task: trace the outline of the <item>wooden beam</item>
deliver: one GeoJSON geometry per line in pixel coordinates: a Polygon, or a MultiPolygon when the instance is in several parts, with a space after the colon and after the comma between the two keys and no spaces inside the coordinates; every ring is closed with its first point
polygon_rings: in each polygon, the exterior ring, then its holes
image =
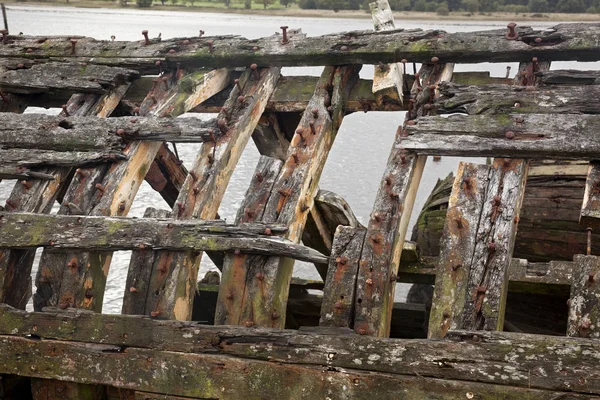
{"type": "Polygon", "coordinates": [[[120,151],[109,150],[91,151],[58,151],[31,149],[13,149],[9,150],[0,150],[0,166],[6,170],[16,170],[20,168],[46,167],[50,166],[59,167],[73,167],[94,164],[112,163],[121,160],[126,160],[128,156],[120,151]]]}
{"type": "Polygon", "coordinates": [[[595,159],[600,151],[600,143],[594,133],[600,129],[600,116],[568,114],[560,115],[511,113],[494,115],[455,115],[448,117],[422,117],[418,119],[417,124],[406,128],[409,137],[403,138],[401,144],[405,149],[422,154],[432,154],[473,157],[495,156],[500,157],[522,157],[534,159],[595,159]]]}
{"type": "MultiPolygon", "coordinates": [[[[405,64],[395,63],[385,64],[381,63],[374,71],[372,92],[380,104],[387,97],[403,103],[404,86],[403,88],[405,69],[405,64]]],[[[386,31],[391,31],[395,30],[395,25],[392,11],[387,0],[377,0],[369,5],[374,25],[375,32],[386,31]]]]}
{"type": "MultiPolygon", "coordinates": [[[[204,143],[186,180],[173,210],[173,216],[177,219],[214,219],[232,173],[266,105],[268,99],[273,92],[280,74],[278,67],[264,70],[255,70],[257,75],[251,70],[247,70],[239,80],[239,84],[232,89],[230,97],[217,118],[225,123],[226,134],[216,138],[216,142],[208,142],[204,143]]],[[[179,253],[163,251],[157,256],[153,265],[150,296],[146,304],[146,313],[172,319],[188,320],[191,316],[197,274],[201,253],[193,252],[179,253]]]]}
{"type": "MultiPolygon", "coordinates": [[[[326,67],[317,85],[312,99],[303,116],[288,150],[287,158],[274,184],[262,215],[262,221],[283,223],[290,228],[284,237],[294,242],[299,242],[318,187],[318,182],[325,162],[345,113],[345,106],[349,92],[358,77],[359,67],[326,67]]],[[[239,313],[229,314],[225,307],[218,307],[215,323],[257,326],[283,327],[285,323],[285,311],[293,265],[293,261],[283,258],[271,257],[257,260],[242,260],[238,263],[234,258],[227,261],[229,268],[240,269],[248,269],[245,287],[239,313]]],[[[229,293],[232,282],[222,282],[220,297],[229,293]]]]}
{"type": "MultiPolygon", "coordinates": [[[[403,339],[387,339],[367,337],[334,331],[316,330],[309,334],[290,330],[256,329],[249,330],[242,327],[209,326],[191,322],[157,320],[141,316],[105,315],[77,310],[66,312],[31,313],[0,306],[0,372],[89,383],[95,383],[158,393],[198,397],[234,398],[238,395],[261,397],[265,395],[265,390],[290,390],[315,387],[303,380],[305,368],[316,367],[320,374],[335,367],[332,378],[335,383],[349,374],[367,389],[376,390],[369,377],[387,376],[405,380],[418,373],[417,380],[423,383],[423,393],[430,393],[435,379],[460,380],[471,386],[479,383],[498,384],[498,376],[506,375],[500,390],[527,388],[595,395],[600,394],[600,372],[589,368],[600,355],[598,342],[590,339],[497,332],[450,332],[447,340],[403,339]],[[266,384],[279,376],[277,371],[289,371],[292,377],[283,387],[281,382],[266,384]],[[276,366],[267,374],[253,374],[254,368],[276,366]],[[232,385],[218,379],[231,379],[230,374],[235,374],[238,384],[232,385]],[[169,373],[159,373],[161,362],[169,366],[169,373]],[[95,368],[80,368],[92,358],[95,368]],[[61,354],[60,359],[52,355],[52,348],[61,354]],[[222,387],[235,392],[219,393],[222,387]],[[263,385],[248,385],[256,380],[263,385]],[[586,371],[585,379],[581,379],[582,370],[586,371]],[[243,367],[251,368],[247,373],[243,373],[243,367]],[[23,336],[36,335],[36,340],[23,336]],[[215,385],[201,384],[207,380],[215,385]]],[[[393,396],[397,396],[398,386],[393,386],[393,396]]],[[[454,398],[464,397],[453,392],[454,398]]],[[[420,395],[411,399],[428,398],[420,395]]]]}
{"type": "Polygon", "coordinates": [[[50,62],[45,64],[36,64],[26,67],[6,71],[0,75],[0,86],[4,92],[22,94],[55,93],[71,95],[78,93],[88,93],[103,94],[125,82],[129,82],[139,77],[139,73],[135,70],[91,64],[61,63],[50,62]]]}
{"type": "Polygon", "coordinates": [[[114,41],[100,41],[79,36],[74,54],[65,37],[42,38],[38,37],[10,36],[9,42],[13,46],[3,46],[0,57],[33,58],[38,61],[65,61],[118,66],[136,69],[143,74],[156,73],[156,60],[173,69],[178,61],[182,68],[245,66],[255,63],[261,66],[285,66],[351,64],[370,64],[398,62],[404,58],[411,62],[428,63],[434,56],[444,63],[516,62],[537,57],[541,60],[557,60],[595,61],[600,60],[598,24],[590,23],[561,24],[549,29],[535,30],[528,27],[516,27],[518,40],[507,40],[507,29],[472,32],[447,33],[441,30],[400,30],[377,32],[354,31],[306,38],[298,30],[288,30],[289,43],[282,44],[280,35],[257,39],[247,39],[237,36],[192,37],[158,41],[153,39],[146,46],[143,40],[130,42],[114,41]]]}
{"type": "Polygon", "coordinates": [[[577,337],[587,337],[596,339],[600,337],[600,330],[598,329],[600,321],[599,303],[600,295],[600,285],[597,283],[600,278],[600,259],[596,256],[586,255],[577,255],[574,257],[573,274],[571,289],[571,295],[569,301],[569,314],[567,330],[567,335],[577,337]]]}
{"type": "Polygon", "coordinates": [[[351,327],[353,317],[359,261],[366,231],[365,227],[339,226],[335,232],[331,255],[327,272],[327,277],[323,291],[323,300],[321,306],[320,326],[339,327],[351,327]]]}
{"type": "Polygon", "coordinates": [[[544,85],[596,85],[600,84],[600,71],[563,70],[552,70],[550,71],[541,71],[536,73],[536,74],[544,85]]]}
{"type": "Polygon", "coordinates": [[[597,161],[592,161],[589,165],[585,186],[585,190],[582,203],[579,224],[587,228],[594,229],[600,228],[600,163],[597,161]]]}

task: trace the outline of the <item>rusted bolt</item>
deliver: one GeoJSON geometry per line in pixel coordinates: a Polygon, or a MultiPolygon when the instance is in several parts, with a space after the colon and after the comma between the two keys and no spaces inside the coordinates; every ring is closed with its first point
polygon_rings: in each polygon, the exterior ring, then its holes
{"type": "Polygon", "coordinates": [[[401,159],[401,164],[406,164],[406,157],[403,153],[400,157],[401,159]]]}
{"type": "Polygon", "coordinates": [[[116,134],[119,136],[124,136],[126,132],[124,131],[126,130],[119,128],[121,129],[117,129],[116,134]]]}
{"type": "MultiPolygon", "coordinates": [[[[362,328],[358,328],[360,329],[357,329],[357,333],[361,335],[366,335],[367,333],[366,329],[362,328]]],[[[357,383],[359,382],[356,382],[358,380],[356,379],[355,379],[355,383],[357,383]]]]}
{"type": "Polygon", "coordinates": [[[154,311],[153,311],[150,313],[151,317],[155,317],[154,318],[159,316],[160,315],[160,311],[156,310],[154,311]]]}
{"type": "Polygon", "coordinates": [[[209,49],[209,51],[211,54],[214,50],[214,41],[212,40],[208,40],[206,43],[209,49]]]}
{"type": "Polygon", "coordinates": [[[76,47],[77,41],[76,39],[70,39],[71,47],[71,55],[74,55],[76,51],[76,47]]]}
{"type": "Polygon", "coordinates": [[[103,193],[104,193],[106,189],[105,188],[102,184],[98,183],[95,186],[96,189],[103,193]]]}
{"type": "Polygon", "coordinates": [[[126,203],[125,201],[121,201],[119,204],[118,209],[119,212],[124,212],[126,208],[126,203]]]}
{"type": "Polygon", "coordinates": [[[495,195],[493,199],[493,204],[497,206],[499,206],[501,203],[501,197],[499,195],[495,195]]]}
{"type": "Polygon", "coordinates": [[[228,130],[227,123],[225,119],[219,119],[217,123],[218,127],[222,134],[226,134],[228,130]]]}
{"type": "Polygon", "coordinates": [[[340,49],[342,51],[347,51],[348,49],[348,47],[346,46],[341,46],[340,49]]]}
{"type": "Polygon", "coordinates": [[[26,54],[27,53],[29,54],[33,52],[33,49],[31,48],[27,48],[26,50],[26,54]]]}
{"type": "Polygon", "coordinates": [[[388,175],[384,180],[386,185],[389,186],[391,186],[392,182],[392,180],[388,175]]]}
{"type": "Polygon", "coordinates": [[[69,116],[69,111],[68,113],[67,105],[65,104],[63,105],[62,106],[62,110],[63,114],[67,117],[69,116]]]}
{"type": "Polygon", "coordinates": [[[199,37],[202,37],[204,35],[205,31],[203,30],[199,30],[199,37]]]}
{"type": "Polygon", "coordinates": [[[8,31],[5,29],[1,30],[0,29],[0,33],[2,34],[2,40],[3,44],[7,44],[8,42],[8,31]]]}
{"type": "Polygon", "coordinates": [[[78,264],[76,260],[72,260],[67,263],[67,267],[72,269],[77,268],[78,264]]]}
{"type": "Polygon", "coordinates": [[[31,189],[31,188],[33,185],[30,181],[26,180],[22,180],[21,183],[23,187],[27,190],[31,189]]]}
{"type": "Polygon", "coordinates": [[[439,58],[435,56],[431,58],[431,62],[434,64],[437,64],[439,62],[439,58]]]}
{"type": "Polygon", "coordinates": [[[286,197],[290,196],[291,192],[289,189],[279,189],[278,192],[282,197],[286,197]]]}
{"type": "Polygon", "coordinates": [[[257,64],[252,64],[251,63],[250,68],[252,72],[252,76],[253,74],[254,79],[258,80],[260,77],[257,68],[258,68],[257,64]]]}
{"type": "Polygon", "coordinates": [[[235,254],[233,255],[240,255],[241,253],[242,252],[238,249],[235,249],[233,253],[235,254]]]}
{"type": "Polygon", "coordinates": [[[515,28],[516,28],[517,24],[513,22],[510,22],[507,26],[509,31],[505,34],[506,39],[510,40],[514,40],[517,39],[518,35],[515,28]]]}
{"type": "Polygon", "coordinates": [[[129,292],[132,293],[136,293],[138,292],[137,288],[136,288],[132,286],[132,287],[129,288],[129,292]]]}
{"type": "Polygon", "coordinates": [[[515,133],[514,132],[509,130],[505,132],[505,138],[508,139],[514,139],[515,135],[515,133]]]}
{"type": "Polygon", "coordinates": [[[477,293],[480,294],[485,294],[487,290],[487,287],[485,286],[478,286],[476,289],[477,293]]]}
{"type": "Polygon", "coordinates": [[[111,41],[113,41],[117,38],[116,37],[115,35],[111,35],[111,41]]]}
{"type": "Polygon", "coordinates": [[[17,64],[17,69],[22,69],[26,66],[22,63],[17,64]]]}
{"type": "Polygon", "coordinates": [[[255,215],[253,211],[249,210],[246,210],[245,212],[246,216],[250,219],[252,219],[254,216],[255,215]]]}
{"type": "Polygon", "coordinates": [[[170,54],[173,54],[177,51],[175,49],[171,49],[167,52],[170,54]]]}
{"type": "Polygon", "coordinates": [[[490,242],[488,245],[488,250],[490,253],[495,252],[496,248],[496,246],[495,242],[490,242]]]}
{"type": "Polygon", "coordinates": [[[239,79],[235,79],[234,82],[235,88],[236,86],[238,90],[241,91],[242,89],[239,83],[239,79]]]}
{"type": "Polygon", "coordinates": [[[374,213],[373,217],[376,222],[381,222],[383,218],[382,217],[380,213],[374,213]]]}
{"type": "Polygon", "coordinates": [[[149,45],[150,43],[148,36],[148,32],[147,30],[143,30],[142,33],[143,37],[144,35],[145,41],[145,45],[149,45]]]}
{"type": "Polygon", "coordinates": [[[346,264],[348,260],[347,257],[343,256],[341,257],[337,257],[336,259],[336,263],[341,265],[345,265],[346,264]]]}
{"type": "Polygon", "coordinates": [[[532,61],[533,72],[537,72],[538,68],[538,58],[533,56],[532,61]]]}
{"type": "Polygon", "coordinates": [[[239,97],[238,95],[237,101],[243,105],[245,101],[245,96],[241,95],[239,97]]]}
{"type": "Polygon", "coordinates": [[[89,299],[93,297],[93,290],[91,288],[87,288],[89,289],[86,289],[85,293],[85,297],[89,299]]]}
{"type": "Polygon", "coordinates": [[[245,324],[245,326],[249,328],[253,326],[254,326],[254,322],[252,321],[246,321],[245,324]]]}
{"type": "Polygon", "coordinates": [[[514,105],[515,108],[520,108],[521,106],[520,102],[515,102],[514,105]]]}
{"type": "Polygon", "coordinates": [[[270,228],[266,228],[264,231],[264,234],[270,236],[272,235],[272,230],[270,228]]]}
{"type": "Polygon", "coordinates": [[[538,44],[542,42],[542,38],[538,37],[533,41],[537,44],[538,44]]]}
{"type": "Polygon", "coordinates": [[[287,36],[287,32],[288,26],[281,26],[282,34],[283,37],[281,41],[281,44],[285,45],[285,44],[289,43],[288,37],[287,36]]]}
{"type": "Polygon", "coordinates": [[[421,88],[420,75],[419,73],[415,73],[414,75],[415,81],[416,86],[417,84],[417,88],[421,88]]]}
{"type": "Polygon", "coordinates": [[[317,119],[319,115],[319,110],[316,108],[315,107],[312,111],[312,114],[313,118],[317,119]]]}

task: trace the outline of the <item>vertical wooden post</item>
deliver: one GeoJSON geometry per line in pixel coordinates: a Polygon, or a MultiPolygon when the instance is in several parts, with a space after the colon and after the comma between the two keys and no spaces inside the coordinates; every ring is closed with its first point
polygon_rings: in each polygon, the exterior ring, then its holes
{"type": "Polygon", "coordinates": [[[569,301],[569,310],[567,330],[567,335],[600,339],[600,257],[589,255],[575,255],[574,262],[571,289],[571,295],[569,301]]]}
{"type": "MultiPolygon", "coordinates": [[[[276,85],[280,75],[279,68],[260,70],[258,80],[250,70],[246,71],[232,91],[218,118],[224,132],[216,137],[216,142],[204,142],[194,164],[180,192],[172,214],[174,218],[181,219],[192,218],[213,219],[216,215],[227,185],[240,156],[256,126],[276,85]]],[[[155,317],[183,320],[190,320],[192,311],[192,304],[196,288],[197,276],[201,253],[195,252],[176,252],[160,251],[152,266],[152,276],[145,304],[145,313],[155,317]]],[[[126,302],[129,294],[125,293],[126,302]]]]}
{"type": "MultiPolygon", "coordinates": [[[[348,94],[358,77],[358,68],[354,66],[346,67],[326,67],[318,82],[313,96],[305,112],[293,138],[284,164],[271,190],[260,221],[286,224],[289,228],[284,236],[295,243],[300,241],[309,211],[312,206],[318,183],[324,164],[343,117],[348,94]]],[[[224,265],[224,270],[230,277],[240,277],[240,282],[235,282],[231,279],[223,280],[220,289],[215,320],[215,324],[228,324],[254,326],[284,327],[289,286],[293,265],[293,260],[276,257],[260,257],[244,259],[234,255],[227,255],[224,265]],[[227,297],[233,287],[244,287],[240,304],[234,308],[227,303],[237,300],[227,297]]]]}

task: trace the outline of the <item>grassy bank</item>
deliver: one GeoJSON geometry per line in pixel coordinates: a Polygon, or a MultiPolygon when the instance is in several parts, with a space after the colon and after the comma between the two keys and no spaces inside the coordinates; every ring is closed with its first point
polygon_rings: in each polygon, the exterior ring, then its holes
{"type": "MultiPolygon", "coordinates": [[[[207,1],[203,2],[195,1],[193,7],[189,2],[185,5],[171,5],[167,2],[164,6],[159,2],[155,2],[152,7],[144,10],[165,11],[209,12],[287,16],[300,17],[345,18],[370,19],[370,14],[365,11],[341,10],[337,12],[330,10],[304,10],[293,4],[287,8],[276,2],[264,9],[262,4],[252,2],[252,9],[248,10],[243,8],[243,3],[232,3],[228,9],[221,1],[207,1]]],[[[598,22],[600,18],[599,14],[544,13],[517,13],[499,12],[483,13],[451,12],[445,17],[432,12],[423,12],[405,11],[403,12],[394,12],[395,18],[399,20],[467,20],[471,19],[479,21],[554,21],[598,22]]],[[[138,9],[134,4],[136,0],[129,0],[133,4],[127,7],[121,7],[117,1],[85,0],[55,1],[18,1],[4,0],[5,4],[9,5],[13,4],[21,6],[54,6],[88,8],[138,9]]]]}

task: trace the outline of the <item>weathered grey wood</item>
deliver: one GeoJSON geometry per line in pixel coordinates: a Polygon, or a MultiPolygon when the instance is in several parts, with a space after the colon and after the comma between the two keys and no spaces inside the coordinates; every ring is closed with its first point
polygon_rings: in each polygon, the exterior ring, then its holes
{"type": "Polygon", "coordinates": [[[286,232],[287,228],[280,225],[259,224],[227,225],[222,221],[173,221],[169,219],[135,219],[119,217],[103,217],[40,215],[31,213],[10,213],[0,212],[0,248],[23,248],[48,247],[58,249],[76,249],[89,251],[100,250],[105,251],[130,250],[146,247],[157,249],[202,251],[206,250],[223,251],[237,251],[247,253],[285,256],[311,262],[327,262],[328,258],[311,249],[271,235],[278,235],[286,232]]]}
{"type": "Polygon", "coordinates": [[[357,31],[305,38],[298,31],[288,30],[289,44],[281,44],[281,35],[249,40],[236,36],[224,36],[180,38],[160,41],[152,40],[145,46],[143,40],[131,42],[101,41],[79,37],[74,54],[67,38],[51,37],[44,41],[36,37],[10,37],[15,46],[3,46],[0,57],[34,58],[39,61],[69,61],[119,66],[138,70],[143,73],[156,73],[156,60],[173,67],[179,61],[183,68],[196,67],[244,66],[256,63],[261,66],[308,65],[319,65],[355,63],[370,64],[397,62],[404,58],[411,62],[428,62],[436,55],[441,62],[466,62],[471,63],[520,61],[533,58],[558,60],[595,61],[600,59],[598,40],[600,35],[597,23],[580,23],[575,24],[561,24],[542,31],[520,26],[516,28],[519,36],[518,40],[506,40],[507,29],[492,30],[480,32],[449,33],[439,30],[424,31],[418,30],[400,30],[377,32],[357,31]],[[209,40],[213,42],[212,49],[208,45],[209,40]]]}
{"type": "MultiPolygon", "coordinates": [[[[203,219],[213,219],[216,215],[229,180],[243,150],[254,130],[280,75],[278,67],[265,70],[257,70],[260,79],[256,79],[252,71],[248,70],[240,77],[239,85],[233,88],[227,101],[218,118],[226,121],[227,133],[217,138],[215,142],[206,142],[202,147],[180,193],[173,211],[173,216],[178,219],[198,218],[203,219]]],[[[191,316],[195,285],[201,253],[195,252],[183,252],[177,253],[164,251],[157,257],[153,266],[150,295],[146,305],[146,311],[152,315],[187,321],[191,316]]]]}
{"type": "MultiPolygon", "coordinates": [[[[478,382],[497,384],[501,378],[504,390],[511,388],[532,388],[594,394],[600,393],[600,377],[597,370],[588,366],[595,365],[600,349],[597,341],[582,338],[556,337],[500,332],[450,332],[447,340],[387,339],[348,335],[307,334],[290,330],[256,329],[249,330],[242,327],[207,326],[192,322],[154,320],[146,317],[119,315],[104,315],[78,310],[65,312],[31,313],[0,306],[0,331],[3,335],[0,341],[0,372],[66,380],[108,384],[128,388],[180,395],[209,397],[202,380],[214,380],[239,364],[250,366],[252,361],[268,360],[267,365],[275,365],[273,372],[292,368],[297,371],[288,383],[276,382],[255,387],[263,392],[247,391],[245,397],[253,393],[264,395],[265,388],[278,388],[290,394],[290,385],[301,384],[306,390],[314,386],[300,380],[302,369],[314,364],[322,375],[324,369],[336,368],[336,382],[345,373],[356,374],[369,372],[375,377],[385,374],[399,378],[418,375],[425,388],[435,383],[435,379],[461,380],[472,387],[478,382]],[[156,373],[156,363],[163,362],[170,367],[170,373],[156,373]],[[221,369],[206,371],[201,362],[220,363],[221,369]],[[92,356],[95,368],[81,368],[92,356]],[[196,375],[201,377],[197,384],[190,381],[196,375]],[[25,335],[34,335],[42,340],[31,340],[25,335]],[[60,358],[53,355],[52,348],[60,354],[60,358]],[[190,369],[204,373],[189,374],[190,369]]],[[[235,385],[223,383],[226,390],[235,390],[253,376],[239,370],[235,385]]],[[[435,388],[429,388],[413,399],[427,398],[435,388]]],[[[366,375],[362,375],[363,383],[373,390],[366,375]]],[[[265,379],[274,379],[276,375],[268,374],[265,379]]],[[[394,387],[394,396],[398,397],[398,387],[394,387]]]]}
{"type": "Polygon", "coordinates": [[[33,171],[23,168],[19,168],[15,169],[0,169],[0,179],[19,179],[30,180],[28,179],[37,180],[53,180],[54,178],[51,174],[41,173],[42,172],[33,171]]]}
{"type": "Polygon", "coordinates": [[[52,93],[56,92],[69,94],[82,93],[89,93],[104,94],[107,90],[133,80],[140,75],[137,71],[129,69],[90,64],[62,63],[51,63],[33,65],[29,68],[21,68],[6,71],[0,75],[0,86],[4,92],[23,94],[52,93]]]}
{"type": "Polygon", "coordinates": [[[594,338],[600,338],[600,331],[599,327],[600,319],[599,304],[600,292],[598,281],[600,278],[600,262],[597,256],[576,255],[574,258],[573,270],[573,276],[571,288],[571,294],[569,302],[569,314],[567,330],[567,335],[594,338]]]}
{"type": "Polygon", "coordinates": [[[553,70],[551,71],[541,71],[535,74],[541,79],[542,84],[555,85],[565,84],[568,85],[595,85],[600,84],[600,72],[598,71],[565,70],[553,70]]]}
{"type": "MultiPolygon", "coordinates": [[[[397,273],[406,233],[416,194],[425,164],[426,158],[407,151],[403,147],[402,140],[405,134],[403,128],[397,130],[394,142],[374,204],[363,246],[358,272],[355,307],[354,328],[359,334],[384,337],[389,336],[397,273]]],[[[452,79],[453,64],[439,65],[424,64],[420,70],[423,88],[435,87],[438,82],[452,79]]],[[[407,121],[423,113],[423,106],[418,100],[406,116],[407,121]]],[[[415,82],[413,89],[415,97],[424,93],[418,90],[421,82],[415,82]]],[[[432,97],[436,94],[432,92],[432,97]]]]}
{"type": "Polygon", "coordinates": [[[108,163],[128,159],[121,151],[106,150],[92,151],[61,151],[20,149],[12,149],[10,150],[0,150],[0,166],[5,169],[13,169],[52,166],[71,167],[102,163],[108,163]]]}
{"type": "Polygon", "coordinates": [[[600,116],[567,114],[559,115],[510,113],[495,115],[454,115],[447,117],[420,117],[415,126],[407,126],[406,131],[410,135],[401,141],[401,147],[421,154],[437,155],[467,156],[522,157],[534,159],[597,159],[600,147],[595,134],[600,128],[600,116]]]}
{"type": "MultiPolygon", "coordinates": [[[[265,207],[262,221],[282,223],[290,227],[285,237],[294,242],[299,242],[302,236],[308,213],[312,205],[323,166],[343,117],[345,105],[350,89],[358,78],[358,67],[326,67],[317,85],[309,106],[305,112],[288,149],[287,158],[277,178],[265,207]]],[[[220,324],[255,325],[262,326],[283,327],[285,323],[285,312],[293,264],[293,260],[277,257],[265,258],[247,261],[233,266],[236,270],[248,268],[243,296],[239,313],[228,315],[221,313],[222,317],[214,322],[220,324]]]]}
{"type": "Polygon", "coordinates": [[[589,87],[572,85],[527,87],[510,85],[467,86],[450,83],[444,83],[440,88],[441,97],[435,101],[435,109],[439,114],[460,112],[471,115],[484,114],[497,114],[517,112],[522,113],[574,114],[589,113],[595,114],[600,107],[600,87],[596,86],[589,87]],[[518,103],[518,109],[514,105],[518,103]]]}
{"type": "Polygon", "coordinates": [[[366,231],[365,227],[339,226],[335,233],[326,281],[323,291],[323,297],[319,326],[342,327],[351,327],[353,316],[357,276],[360,257],[366,231]]]}
{"type": "MultiPolygon", "coordinates": [[[[393,63],[389,64],[381,64],[374,70],[373,85],[372,91],[376,97],[378,102],[382,102],[385,97],[396,98],[402,103],[404,90],[403,84],[405,71],[402,64],[398,63],[393,63]]],[[[392,11],[387,0],[377,0],[369,5],[370,9],[375,31],[391,31],[395,30],[395,25],[392,11]]]]}
{"type": "Polygon", "coordinates": [[[448,209],[441,240],[439,260],[437,266],[434,295],[430,314],[428,334],[429,339],[442,339],[450,329],[460,329],[466,298],[470,295],[467,291],[469,275],[472,265],[472,259],[477,241],[477,234],[488,182],[489,167],[461,162],[457,171],[448,205],[448,209]]]}
{"type": "Polygon", "coordinates": [[[519,214],[524,192],[527,173],[527,161],[521,160],[495,159],[490,169],[479,225],[477,231],[475,244],[469,272],[469,279],[466,290],[466,298],[460,328],[474,330],[502,330],[504,321],[504,312],[508,282],[508,271],[514,245],[519,214]]]}
{"type": "Polygon", "coordinates": [[[315,205],[319,210],[322,216],[331,232],[335,232],[337,226],[344,225],[354,227],[362,226],[354,214],[346,200],[341,196],[331,191],[320,189],[315,198],[315,205]]]}
{"type": "Polygon", "coordinates": [[[600,165],[599,161],[592,161],[589,165],[585,186],[585,190],[582,203],[580,217],[580,224],[587,228],[596,229],[600,227],[600,165]]]}

